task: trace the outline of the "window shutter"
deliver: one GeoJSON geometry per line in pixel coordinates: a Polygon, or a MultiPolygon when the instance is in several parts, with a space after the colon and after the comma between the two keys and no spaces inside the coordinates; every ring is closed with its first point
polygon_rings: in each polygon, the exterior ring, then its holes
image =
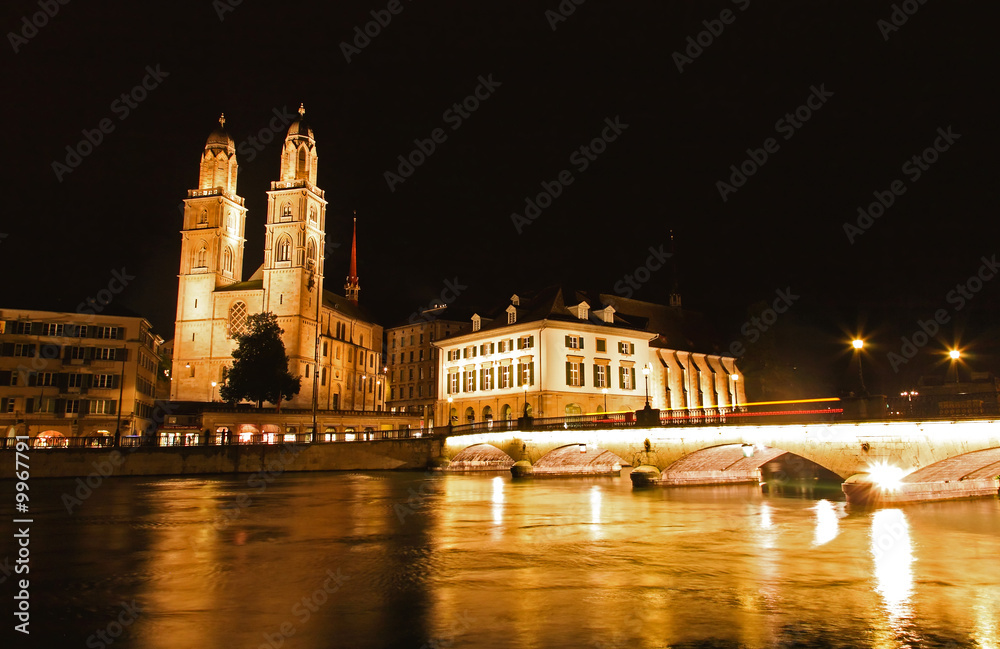
{"type": "Polygon", "coordinates": [[[27,398],[25,402],[25,414],[32,414],[34,411],[34,398],[27,398]]]}
{"type": "Polygon", "coordinates": [[[585,387],[585,363],[582,361],[580,362],[579,371],[580,387],[585,387]]]}
{"type": "Polygon", "coordinates": [[[463,348],[462,353],[462,358],[468,358],[468,348],[463,348]]]}
{"type": "Polygon", "coordinates": [[[568,335],[566,335],[565,338],[565,347],[569,348],[571,344],[571,337],[568,335]]]}
{"type": "Polygon", "coordinates": [[[446,375],[446,394],[451,394],[451,375],[449,374],[450,375],[446,375]]]}
{"type": "MultiPolygon", "coordinates": [[[[633,343],[629,343],[629,352],[630,354],[634,354],[634,345],[633,343]]],[[[633,374],[634,372],[634,367],[633,369],[633,374]]]]}
{"type": "Polygon", "coordinates": [[[479,385],[481,389],[484,389],[485,385],[484,381],[483,379],[485,370],[480,368],[479,373],[479,385]]]}
{"type": "Polygon", "coordinates": [[[114,415],[117,413],[117,400],[113,400],[109,402],[109,409],[107,414],[114,415]]]}
{"type": "Polygon", "coordinates": [[[467,372],[463,370],[462,375],[462,384],[460,387],[462,392],[466,392],[468,391],[467,382],[467,372]]]}
{"type": "Polygon", "coordinates": [[[579,349],[583,350],[584,348],[584,340],[583,336],[580,336],[579,339],[579,349]]]}
{"type": "Polygon", "coordinates": [[[11,380],[12,372],[10,371],[0,371],[0,386],[7,386],[11,384],[11,380]]]}
{"type": "MultiPolygon", "coordinates": [[[[533,335],[528,337],[528,346],[529,348],[533,348],[534,344],[534,337],[533,335]]],[[[533,362],[532,365],[533,367],[533,362]]]]}
{"type": "Polygon", "coordinates": [[[519,337],[517,340],[517,348],[518,350],[522,349],[523,345],[523,339],[519,337]]]}
{"type": "Polygon", "coordinates": [[[496,381],[495,368],[490,368],[488,371],[490,379],[490,383],[492,388],[496,389],[497,385],[496,386],[496,381]]]}
{"type": "Polygon", "coordinates": [[[516,386],[519,387],[522,385],[522,366],[519,362],[516,366],[516,386]]]}
{"type": "Polygon", "coordinates": [[[621,367],[619,373],[619,387],[620,389],[624,389],[624,373],[626,369],[627,368],[621,367]]]}
{"type": "Polygon", "coordinates": [[[83,416],[89,414],[89,410],[91,401],[86,399],[81,399],[79,402],[79,410],[78,415],[83,416]]]}
{"type": "Polygon", "coordinates": [[[534,385],[534,362],[530,362],[528,365],[529,369],[529,383],[530,385],[534,385]]]}
{"type": "Polygon", "coordinates": [[[9,399],[5,397],[4,398],[0,398],[0,412],[6,414],[8,409],[8,403],[9,399]]]}
{"type": "Polygon", "coordinates": [[[491,341],[490,346],[490,354],[495,354],[496,352],[496,343],[491,341]]]}
{"type": "Polygon", "coordinates": [[[28,383],[29,387],[37,386],[38,377],[36,372],[30,372],[28,376],[28,383]]]}
{"type": "Polygon", "coordinates": [[[594,366],[593,364],[593,381],[594,387],[599,387],[598,385],[599,381],[598,372],[598,368],[599,366],[595,364],[594,366]]]}
{"type": "Polygon", "coordinates": [[[566,385],[571,385],[571,364],[568,360],[565,365],[566,367],[566,385]]]}
{"type": "Polygon", "coordinates": [[[119,388],[122,379],[121,375],[112,375],[112,381],[110,387],[114,389],[119,388]]]}
{"type": "Polygon", "coordinates": [[[631,389],[636,390],[636,379],[635,368],[633,367],[629,368],[630,376],[630,383],[631,389]]]}

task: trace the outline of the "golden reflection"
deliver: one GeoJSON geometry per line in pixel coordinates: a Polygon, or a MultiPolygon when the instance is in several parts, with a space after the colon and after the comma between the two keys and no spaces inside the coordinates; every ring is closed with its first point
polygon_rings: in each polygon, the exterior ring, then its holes
{"type": "Polygon", "coordinates": [[[772,506],[766,502],[761,504],[760,513],[760,524],[763,529],[769,529],[773,527],[772,516],[772,506]]]}
{"type": "Polygon", "coordinates": [[[815,546],[821,546],[833,540],[839,534],[839,525],[838,516],[835,506],[832,502],[825,500],[820,500],[813,509],[816,517],[816,525],[813,544],[815,546]]]}
{"type": "Polygon", "coordinates": [[[974,607],[975,617],[973,636],[979,648],[984,649],[1000,649],[1000,644],[997,639],[1000,635],[1000,625],[998,625],[998,603],[993,597],[993,592],[987,591],[979,594],[979,600],[974,607]]]}
{"type": "Polygon", "coordinates": [[[602,494],[599,486],[593,485],[590,491],[591,519],[590,523],[599,525],[601,521],[602,494]]]}
{"type": "MultiPolygon", "coordinates": [[[[913,568],[914,559],[909,526],[905,513],[899,509],[883,509],[875,512],[872,518],[871,539],[871,549],[874,565],[875,588],[882,598],[887,616],[887,630],[897,638],[904,633],[913,616],[911,600],[914,585],[913,568]]],[[[893,639],[885,638],[891,643],[893,639]]]]}
{"type": "Polygon", "coordinates": [[[493,488],[492,499],[492,507],[493,523],[499,525],[503,523],[504,486],[503,477],[497,476],[492,479],[493,488]]]}

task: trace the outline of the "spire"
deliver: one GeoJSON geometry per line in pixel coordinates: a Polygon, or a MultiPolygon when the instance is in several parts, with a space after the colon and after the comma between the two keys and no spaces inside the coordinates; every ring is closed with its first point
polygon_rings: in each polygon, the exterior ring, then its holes
{"type": "Polygon", "coordinates": [[[354,211],[353,230],[349,273],[345,285],[345,295],[350,301],[356,305],[358,304],[359,282],[357,275],[356,221],[356,210],[354,211]]]}
{"type": "Polygon", "coordinates": [[[220,113],[220,116],[219,121],[220,125],[224,130],[225,124],[225,117],[224,113],[220,113]]]}
{"type": "Polygon", "coordinates": [[[304,116],[305,112],[304,105],[304,103],[300,103],[300,106],[298,110],[300,117],[304,116]]]}

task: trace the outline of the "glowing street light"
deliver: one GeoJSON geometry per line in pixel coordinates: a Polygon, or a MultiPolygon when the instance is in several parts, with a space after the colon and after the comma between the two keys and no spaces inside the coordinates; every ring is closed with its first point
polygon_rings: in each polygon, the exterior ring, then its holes
{"type": "Polygon", "coordinates": [[[734,373],[729,376],[733,382],[733,400],[734,412],[738,405],[738,387],[739,375],[736,373],[734,373]]]}
{"type": "Polygon", "coordinates": [[[958,364],[961,357],[961,352],[957,349],[953,349],[949,351],[949,355],[955,368],[956,384],[960,383],[959,373],[959,369],[958,364]]]}
{"type": "Polygon", "coordinates": [[[217,385],[217,381],[212,381],[211,384],[212,389],[211,394],[211,401],[214,402],[215,393],[215,389],[217,385]]]}
{"type": "Polygon", "coordinates": [[[649,382],[650,364],[648,363],[641,369],[645,379],[645,405],[646,409],[650,409],[649,396],[649,382]]]}
{"type": "Polygon", "coordinates": [[[867,394],[867,389],[865,388],[863,376],[862,356],[862,352],[864,345],[864,341],[861,339],[853,339],[852,344],[853,348],[857,351],[859,372],[860,390],[862,394],[867,394]]]}

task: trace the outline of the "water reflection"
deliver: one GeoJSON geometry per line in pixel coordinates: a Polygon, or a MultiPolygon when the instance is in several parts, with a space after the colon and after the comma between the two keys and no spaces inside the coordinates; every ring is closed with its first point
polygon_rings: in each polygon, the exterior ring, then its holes
{"type": "Polygon", "coordinates": [[[41,482],[37,506],[46,532],[32,539],[32,592],[48,626],[39,626],[38,646],[84,646],[87,637],[117,614],[120,600],[137,599],[144,612],[113,649],[201,646],[257,647],[272,644],[307,649],[441,646],[451,649],[509,647],[823,647],[973,646],[998,649],[1000,500],[983,500],[844,515],[843,503],[763,495],[755,488],[633,490],[628,478],[513,481],[506,475],[382,474],[283,475],[262,491],[241,479],[108,481],[71,517],[58,499],[74,482],[41,482]],[[326,580],[339,573],[347,579],[335,593],[326,580]],[[284,623],[293,624],[293,638],[279,637],[284,623]]]}
{"type": "Polygon", "coordinates": [[[832,502],[825,500],[821,500],[815,505],[814,510],[816,517],[816,523],[813,546],[821,546],[833,540],[838,535],[839,531],[838,513],[836,507],[832,502]]]}
{"type": "Polygon", "coordinates": [[[883,600],[884,609],[887,615],[886,624],[893,637],[899,638],[908,632],[913,616],[911,599],[914,586],[913,568],[914,558],[909,526],[905,513],[899,509],[883,509],[875,512],[872,517],[870,544],[874,565],[875,588],[883,600]]]}

